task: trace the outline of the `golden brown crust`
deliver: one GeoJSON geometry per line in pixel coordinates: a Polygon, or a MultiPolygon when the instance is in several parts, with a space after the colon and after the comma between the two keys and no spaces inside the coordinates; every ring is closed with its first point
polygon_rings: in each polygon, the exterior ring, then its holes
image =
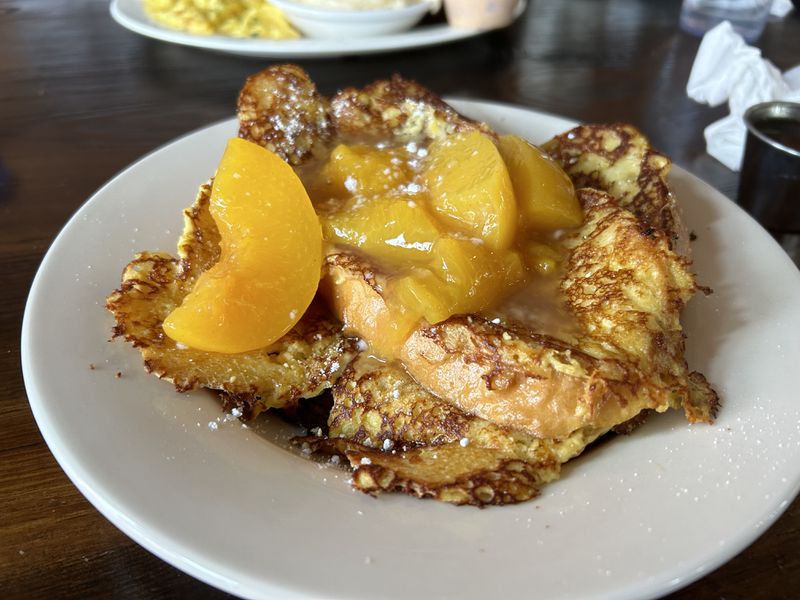
{"type": "Polygon", "coordinates": [[[717,395],[702,375],[689,372],[684,356],[685,338],[680,321],[680,316],[687,302],[700,288],[697,284],[688,259],[671,250],[665,234],[641,223],[632,213],[619,211],[606,195],[594,190],[579,190],[579,197],[596,225],[589,236],[576,234],[564,240],[568,248],[573,248],[560,286],[571,312],[581,324],[581,329],[592,333],[579,339],[579,346],[589,354],[618,356],[649,370],[674,392],[674,403],[682,406],[689,422],[713,422],[719,402],[717,395]],[[599,293],[587,294],[584,288],[588,281],[599,293]],[[609,219],[626,222],[624,227],[610,223],[609,219]]]}
{"type": "Polygon", "coordinates": [[[377,81],[361,89],[347,88],[337,93],[331,100],[331,117],[338,135],[343,138],[363,140],[404,142],[438,139],[459,131],[478,129],[490,135],[494,135],[486,125],[464,117],[430,91],[417,83],[403,78],[395,74],[388,80],[377,81]]]}
{"type": "Polygon", "coordinates": [[[606,431],[587,429],[576,432],[564,440],[545,440],[518,430],[511,430],[462,411],[451,404],[432,395],[415,382],[399,363],[385,363],[362,355],[351,362],[333,389],[333,407],[329,415],[327,436],[307,437],[296,440],[306,451],[345,456],[354,469],[353,486],[372,495],[393,491],[455,503],[481,506],[525,501],[537,494],[540,486],[559,477],[561,464],[581,453],[586,446],[606,431]]]}
{"type": "Polygon", "coordinates": [[[395,75],[389,80],[378,81],[361,89],[347,88],[336,94],[330,102],[320,94],[306,72],[296,65],[275,65],[250,76],[245,82],[238,99],[239,136],[269,149],[294,166],[299,166],[316,156],[323,156],[333,141],[391,141],[395,143],[422,142],[446,136],[458,131],[477,129],[494,136],[488,126],[462,116],[430,91],[414,82],[395,75]]]}
{"type": "Polygon", "coordinates": [[[644,225],[629,211],[620,209],[616,201],[599,190],[581,189],[577,194],[587,214],[586,224],[579,230],[564,238],[563,242],[570,251],[560,289],[572,315],[578,320],[581,330],[590,334],[581,336],[580,344],[585,351],[600,356],[614,356],[632,360],[641,367],[663,371],[682,359],[684,346],[680,317],[681,311],[698,288],[688,262],[671,251],[665,234],[644,225]]]}
{"type": "Polygon", "coordinates": [[[304,70],[295,65],[277,65],[258,72],[247,79],[240,93],[237,106],[239,123],[239,137],[255,143],[272,151],[292,165],[300,165],[319,152],[323,152],[332,136],[327,100],[318,93],[315,85],[304,70]]]}
{"type": "Polygon", "coordinates": [[[328,419],[329,436],[342,437],[366,446],[380,448],[389,441],[390,447],[434,446],[457,441],[469,434],[471,423],[477,420],[429,393],[410,378],[403,368],[395,363],[383,364],[362,354],[350,363],[333,388],[334,403],[328,419]]]}
{"type": "Polygon", "coordinates": [[[716,417],[720,406],[720,400],[718,395],[706,379],[705,376],[698,372],[691,372],[689,375],[689,392],[687,400],[684,404],[684,409],[687,420],[691,423],[712,423],[716,417]]]}
{"type": "Polygon", "coordinates": [[[454,317],[440,324],[421,328],[413,333],[403,350],[402,357],[412,376],[424,386],[464,411],[505,427],[524,431],[544,439],[564,439],[578,429],[589,427],[607,429],[627,420],[646,408],[664,411],[673,404],[674,390],[649,374],[624,361],[594,358],[550,338],[528,334],[474,317],[454,317]]]}
{"type": "Polygon", "coordinates": [[[553,459],[535,463],[507,457],[490,449],[475,447],[462,447],[458,442],[436,447],[423,447],[395,453],[378,451],[347,440],[320,438],[302,438],[299,442],[308,444],[309,451],[345,456],[353,468],[352,483],[354,488],[371,495],[392,492],[404,493],[421,498],[430,498],[458,505],[486,506],[512,504],[526,501],[538,495],[540,486],[557,478],[560,464],[553,459]]]}
{"type": "Polygon", "coordinates": [[[543,441],[522,432],[508,431],[494,424],[466,414],[424,390],[396,363],[384,363],[360,354],[347,368],[333,389],[333,405],[328,422],[328,437],[309,437],[296,440],[312,452],[339,454],[346,457],[354,469],[353,486],[372,495],[385,492],[399,492],[461,504],[482,505],[521,502],[537,495],[540,484],[557,478],[561,462],[584,448],[584,437],[558,453],[553,450],[553,442],[543,441]]]}
{"type": "Polygon", "coordinates": [[[677,203],[666,180],[672,166],[669,158],[652,148],[646,138],[632,125],[622,123],[582,125],[555,137],[541,146],[563,167],[577,187],[592,188],[608,192],[625,208],[631,210],[646,228],[654,228],[666,234],[671,248],[681,255],[689,256],[688,233],[681,217],[677,203]]]}

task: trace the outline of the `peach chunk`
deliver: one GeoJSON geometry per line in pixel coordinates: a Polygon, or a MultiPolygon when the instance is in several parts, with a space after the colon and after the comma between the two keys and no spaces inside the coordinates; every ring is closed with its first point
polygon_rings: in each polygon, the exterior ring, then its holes
{"type": "Polygon", "coordinates": [[[422,174],[422,178],[431,195],[431,206],[448,226],[467,235],[480,239],[491,249],[506,249],[512,244],[516,232],[517,210],[513,185],[504,161],[491,138],[477,131],[471,131],[450,136],[432,143],[422,174]]]}
{"type": "Polygon", "coordinates": [[[357,247],[387,266],[397,266],[427,260],[435,242],[442,234],[435,220],[421,204],[412,198],[394,196],[392,197],[375,197],[364,201],[352,200],[337,212],[322,218],[324,236],[326,240],[345,244],[357,247]]]}
{"type": "Polygon", "coordinates": [[[383,194],[409,181],[411,177],[405,158],[406,151],[402,148],[389,148],[381,149],[365,145],[348,145],[340,144],[332,151],[328,160],[319,173],[313,186],[312,194],[318,201],[327,198],[343,198],[353,195],[369,197],[378,194],[383,194]]]}
{"type": "Polygon", "coordinates": [[[289,165],[268,150],[242,139],[231,139],[213,181],[210,209],[221,235],[219,262],[199,277],[192,291],[163,323],[164,332],[175,341],[200,350],[225,353],[239,353],[264,347],[280,338],[297,323],[313,299],[319,283],[322,259],[322,237],[319,221],[303,186],[289,165]]]}
{"type": "Polygon", "coordinates": [[[520,255],[513,251],[492,251],[482,245],[451,237],[441,237],[434,246],[427,268],[416,268],[407,274],[394,279],[389,286],[390,298],[394,299],[412,313],[424,318],[430,323],[438,323],[455,314],[472,314],[487,309],[508,293],[524,279],[525,269],[520,255]]]}
{"type": "Polygon", "coordinates": [[[572,182],[560,166],[539,149],[526,141],[514,135],[505,135],[500,137],[499,150],[511,176],[518,207],[522,217],[523,226],[540,231],[562,229],[580,226],[583,219],[582,211],[577,199],[572,182]]]}

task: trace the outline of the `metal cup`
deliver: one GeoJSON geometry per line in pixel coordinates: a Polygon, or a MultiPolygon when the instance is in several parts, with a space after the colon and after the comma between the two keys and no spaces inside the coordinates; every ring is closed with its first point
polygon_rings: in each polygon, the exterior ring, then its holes
{"type": "Polygon", "coordinates": [[[777,233],[800,233],[800,103],[774,101],[754,105],[745,112],[744,119],[748,131],[738,193],[738,203],[752,215],[766,228],[777,233]]]}

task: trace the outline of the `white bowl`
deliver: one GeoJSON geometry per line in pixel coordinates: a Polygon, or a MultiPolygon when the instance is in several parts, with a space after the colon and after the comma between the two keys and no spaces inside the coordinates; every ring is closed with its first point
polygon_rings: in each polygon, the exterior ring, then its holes
{"type": "Polygon", "coordinates": [[[271,4],[280,9],[291,23],[307,37],[329,39],[343,39],[355,37],[372,37],[400,32],[409,29],[418,23],[431,8],[432,4],[430,0],[421,0],[406,7],[381,9],[357,9],[323,8],[288,0],[270,0],[271,4]]]}

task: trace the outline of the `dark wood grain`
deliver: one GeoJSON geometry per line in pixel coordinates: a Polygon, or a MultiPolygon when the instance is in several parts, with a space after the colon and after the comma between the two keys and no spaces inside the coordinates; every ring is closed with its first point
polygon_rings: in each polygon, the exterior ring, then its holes
{"type": "MultiPolygon", "coordinates": [[[[113,527],[80,495],[55,462],[39,434],[28,406],[21,376],[19,338],[24,303],[33,275],[46,249],[65,221],[99,185],[143,154],[181,134],[233,114],[236,93],[246,75],[268,64],[269,60],[234,57],[160,43],[134,35],[114,24],[101,0],[0,0],[0,282],[0,516],[0,594],[4,598],[216,598],[225,596],[152,556],[113,527]]],[[[445,95],[510,102],[587,121],[629,121],[644,130],[656,146],[730,197],[736,196],[737,176],[705,154],[702,129],[725,112],[698,105],[685,97],[685,83],[699,41],[677,30],[679,2],[634,0],[542,0],[530,2],[527,14],[509,29],[451,45],[392,54],[301,62],[327,94],[345,85],[360,85],[397,71],[445,95]]],[[[796,502],[759,540],[732,561],[669,598],[797,598],[800,584],[800,503],[796,502]]],[[[769,24],[759,45],[780,69],[800,61],[800,18],[794,16],[769,24]]]]}

